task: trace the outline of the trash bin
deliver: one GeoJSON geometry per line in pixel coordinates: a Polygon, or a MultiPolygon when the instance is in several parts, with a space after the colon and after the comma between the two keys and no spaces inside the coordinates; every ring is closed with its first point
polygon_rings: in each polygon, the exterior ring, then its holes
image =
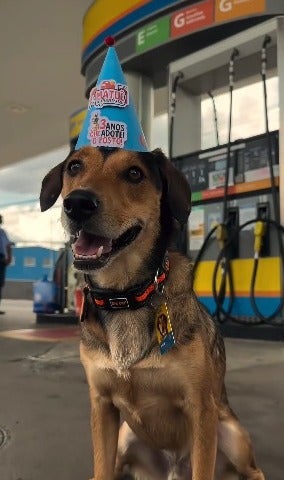
{"type": "Polygon", "coordinates": [[[33,284],[33,312],[38,313],[53,313],[58,310],[58,306],[56,301],[57,287],[56,283],[48,280],[47,276],[44,276],[42,280],[38,281],[33,284]]]}

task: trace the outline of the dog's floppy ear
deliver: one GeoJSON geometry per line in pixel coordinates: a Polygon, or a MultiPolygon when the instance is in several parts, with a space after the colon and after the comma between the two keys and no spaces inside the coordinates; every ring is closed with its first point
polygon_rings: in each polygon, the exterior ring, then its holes
{"type": "Polygon", "coordinates": [[[59,196],[62,189],[63,173],[64,167],[66,160],[65,160],[50,170],[50,172],[43,178],[42,185],[40,195],[40,203],[41,211],[43,212],[47,210],[52,206],[53,206],[59,196]]]}
{"type": "Polygon", "coordinates": [[[157,162],[163,179],[167,186],[167,198],[172,215],[182,226],[187,222],[191,209],[191,189],[184,175],[178,170],[174,166],[167,158],[160,149],[156,149],[151,152],[157,162]]]}
{"type": "Polygon", "coordinates": [[[69,158],[74,152],[74,150],[71,150],[64,161],[59,164],[50,170],[50,172],[43,178],[42,185],[40,195],[40,206],[42,212],[47,210],[54,205],[61,192],[63,184],[63,175],[65,164],[69,158]]]}

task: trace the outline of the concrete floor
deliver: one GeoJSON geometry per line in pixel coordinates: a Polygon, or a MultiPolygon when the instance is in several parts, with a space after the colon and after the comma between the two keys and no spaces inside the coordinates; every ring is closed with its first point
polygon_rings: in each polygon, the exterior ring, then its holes
{"type": "MultiPolygon", "coordinates": [[[[48,336],[49,341],[16,339],[0,335],[0,480],[86,480],[91,477],[92,467],[92,455],[89,422],[89,409],[88,390],[82,369],[79,362],[77,326],[59,326],[58,332],[51,335],[44,325],[36,326],[31,301],[17,301],[5,300],[1,306],[8,313],[0,316],[0,331],[37,328],[41,330],[42,336],[48,336]]],[[[284,434],[284,383],[283,379],[284,355],[284,344],[279,342],[253,341],[226,339],[228,369],[227,376],[227,386],[231,404],[244,425],[248,428],[253,439],[258,463],[266,475],[266,480],[284,480],[284,434]]]]}

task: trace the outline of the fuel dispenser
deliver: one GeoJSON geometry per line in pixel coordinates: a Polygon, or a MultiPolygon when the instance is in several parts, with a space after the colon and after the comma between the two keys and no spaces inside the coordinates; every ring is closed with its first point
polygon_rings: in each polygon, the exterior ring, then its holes
{"type": "MultiPolygon", "coordinates": [[[[55,300],[57,305],[56,312],[51,315],[39,312],[37,315],[37,322],[42,323],[51,321],[61,323],[77,323],[82,299],[81,294],[81,290],[79,287],[80,274],[76,272],[73,266],[73,257],[69,242],[67,242],[62,249],[60,249],[58,258],[54,269],[53,282],[56,288],[55,300]]],[[[69,116],[69,139],[70,151],[74,149],[87,112],[87,108],[81,108],[69,116]]],[[[43,289],[41,284],[37,287],[43,289]]]]}
{"type": "MultiPolygon", "coordinates": [[[[266,82],[267,72],[278,72],[280,86],[284,79],[284,69],[279,47],[283,44],[283,19],[273,19],[170,64],[170,91],[174,89],[174,101],[170,95],[171,115],[170,131],[172,160],[185,175],[192,189],[192,211],[188,225],[184,248],[193,259],[195,290],[200,300],[226,331],[244,329],[247,336],[259,336],[259,329],[265,326],[263,338],[271,338],[270,331],[274,331],[273,338],[284,338],[283,236],[284,230],[281,224],[281,198],[283,191],[279,151],[283,150],[282,113],[284,109],[283,96],[279,91],[280,123],[279,131],[269,131],[266,82]],[[263,96],[259,100],[263,105],[265,130],[263,134],[248,138],[245,131],[242,138],[232,142],[231,137],[235,79],[245,85],[253,82],[260,78],[263,84],[263,96]],[[216,130],[216,147],[201,151],[201,99],[204,94],[210,95],[215,108],[213,91],[226,91],[229,85],[230,105],[228,116],[228,139],[226,144],[219,145],[218,127],[216,130]],[[192,126],[192,131],[185,131],[192,126]]],[[[217,127],[217,113],[214,109],[215,126],[217,127]]]]}

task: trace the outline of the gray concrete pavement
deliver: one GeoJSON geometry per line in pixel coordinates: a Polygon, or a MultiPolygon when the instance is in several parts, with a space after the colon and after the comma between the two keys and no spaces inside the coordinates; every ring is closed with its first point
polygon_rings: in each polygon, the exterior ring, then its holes
{"type": "MultiPolygon", "coordinates": [[[[58,337],[54,336],[51,341],[46,325],[35,326],[35,316],[31,311],[33,304],[29,301],[3,301],[1,308],[6,309],[6,315],[0,315],[0,331],[30,329],[35,328],[47,337],[50,341],[27,340],[4,337],[0,338],[0,480],[86,480],[91,477],[92,465],[92,456],[89,423],[89,409],[88,390],[83,371],[79,363],[78,340],[75,326],[58,326],[58,337]]],[[[284,408],[284,385],[283,378],[284,356],[284,345],[280,343],[226,339],[228,365],[227,378],[227,387],[231,403],[242,422],[249,430],[252,436],[259,465],[263,468],[267,480],[284,480],[284,408]]]]}

